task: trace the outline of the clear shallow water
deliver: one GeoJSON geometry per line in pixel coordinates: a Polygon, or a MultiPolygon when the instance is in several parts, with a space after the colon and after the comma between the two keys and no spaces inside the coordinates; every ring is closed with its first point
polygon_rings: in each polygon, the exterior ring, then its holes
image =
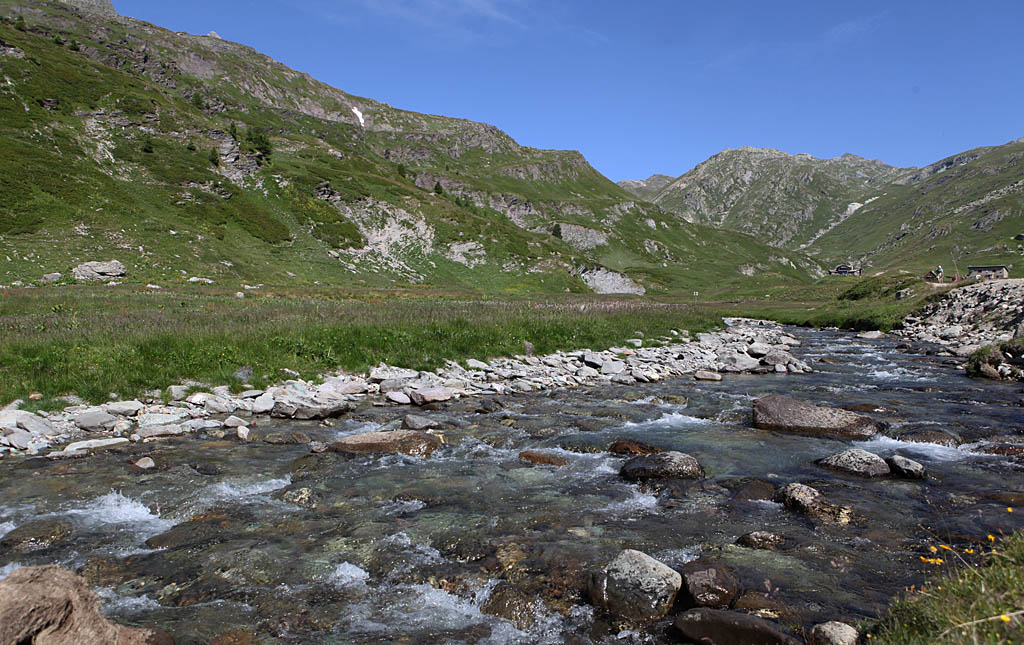
{"type": "MultiPolygon", "coordinates": [[[[0,553],[0,577],[21,565],[57,563],[80,570],[100,592],[107,612],[126,623],[162,625],[184,642],[205,642],[230,629],[250,630],[267,642],[612,642],[620,632],[589,608],[584,591],[588,572],[604,565],[622,548],[638,548],[676,567],[699,556],[719,557],[732,566],[746,589],[770,592],[788,625],[798,627],[829,619],[857,620],[875,615],[902,587],[920,582],[927,569],[918,556],[938,541],[963,546],[1020,527],[1019,515],[1006,513],[1008,495],[1023,493],[1024,471],[1014,459],[980,453],[986,439],[1005,435],[1021,442],[1024,426],[1021,386],[969,381],[944,359],[896,352],[892,341],[862,341],[838,333],[794,331],[805,343],[794,352],[819,370],[811,375],[728,376],[720,383],[669,382],[633,387],[606,387],[502,398],[504,411],[479,415],[472,400],[427,413],[444,421],[447,446],[428,460],[397,456],[346,460],[332,454],[310,456],[307,446],[188,439],[134,446],[78,461],[8,460],[0,464],[0,535],[38,521],[67,522],[71,536],[47,548],[0,553]],[[749,425],[753,399],[777,391],[822,404],[868,407],[890,425],[889,436],[853,443],[761,432],[749,425]],[[624,458],[604,452],[616,438],[631,438],[697,456],[709,478],[651,489],[627,483],[617,475],[624,458]],[[796,480],[820,488],[833,502],[853,507],[857,518],[850,526],[819,526],[769,501],[737,499],[736,492],[753,479],[779,486],[796,480]],[[928,481],[863,480],[820,469],[813,461],[851,446],[920,460],[933,475],[928,481]],[[776,553],[733,546],[737,537],[755,529],[785,534],[790,545],[776,553]],[[966,443],[958,448],[893,439],[920,430],[951,430],[966,443]],[[522,449],[545,449],[569,460],[565,468],[531,467],[516,458],[522,449]],[[159,468],[143,472],[130,466],[142,453],[154,457],[159,468]]],[[[369,407],[329,427],[288,424],[323,440],[379,428],[405,411],[369,407]]],[[[618,642],[665,640],[665,624],[643,633],[625,633],[618,642]]]]}

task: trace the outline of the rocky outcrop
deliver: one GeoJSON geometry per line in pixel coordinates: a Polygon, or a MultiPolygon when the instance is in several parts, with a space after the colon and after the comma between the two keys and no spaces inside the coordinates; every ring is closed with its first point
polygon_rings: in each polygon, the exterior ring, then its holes
{"type": "Polygon", "coordinates": [[[627,276],[604,268],[583,271],[580,275],[581,278],[592,291],[597,294],[629,294],[642,295],[646,294],[646,289],[627,276]]]}
{"type": "Polygon", "coordinates": [[[642,624],[663,618],[669,611],[682,584],[681,575],[663,563],[640,551],[626,549],[602,570],[591,576],[589,595],[592,603],[615,617],[631,623],[642,624]]]}
{"type": "Polygon", "coordinates": [[[1024,279],[986,281],[951,290],[940,299],[903,320],[903,328],[893,333],[920,342],[933,343],[947,348],[953,353],[964,356],[968,355],[983,345],[1011,340],[1016,337],[1024,337],[1024,279]]]}
{"type": "Polygon", "coordinates": [[[760,429],[815,436],[829,436],[841,438],[860,439],[870,438],[880,431],[880,424],[872,418],[842,409],[818,406],[782,395],[770,395],[756,401],[754,405],[754,425],[760,429]]]}
{"type": "Polygon", "coordinates": [[[72,272],[74,279],[81,281],[105,281],[125,277],[127,272],[125,267],[120,261],[114,260],[102,262],[98,261],[86,262],[75,267],[72,272]]]}
{"type": "Polygon", "coordinates": [[[116,10],[111,0],[60,0],[61,2],[78,8],[83,11],[100,15],[107,17],[115,17],[119,15],[116,10]]]}
{"type": "Polygon", "coordinates": [[[174,645],[174,638],[158,628],[132,628],[121,626],[103,617],[100,612],[98,599],[83,579],[57,566],[18,568],[0,583],[0,643],[44,645],[66,645],[92,643],[107,643],[113,645],[174,645]]]}

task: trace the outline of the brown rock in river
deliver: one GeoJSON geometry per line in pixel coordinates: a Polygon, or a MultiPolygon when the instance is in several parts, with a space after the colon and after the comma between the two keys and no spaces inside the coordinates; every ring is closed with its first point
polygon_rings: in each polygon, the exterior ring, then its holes
{"type": "Polygon", "coordinates": [[[664,452],[660,449],[642,442],[630,439],[616,439],[609,447],[608,451],[615,454],[632,455],[651,454],[664,452]]]}
{"type": "Polygon", "coordinates": [[[0,583],[0,643],[43,645],[75,645],[94,644],[127,645],[174,645],[174,638],[159,628],[130,628],[119,625],[100,615],[98,599],[83,579],[57,566],[19,568],[0,583]]]}
{"type": "Polygon", "coordinates": [[[819,406],[778,394],[773,394],[756,401],[753,409],[755,427],[760,429],[815,436],[827,436],[856,439],[865,439],[871,437],[881,430],[880,424],[872,418],[837,408],[819,406]]]}
{"type": "Polygon", "coordinates": [[[442,442],[434,435],[428,433],[409,430],[396,430],[383,432],[370,432],[347,436],[335,442],[329,446],[328,451],[351,455],[360,454],[395,454],[399,453],[420,457],[427,456],[442,446],[442,442]]]}
{"type": "Polygon", "coordinates": [[[527,450],[519,453],[518,458],[523,461],[533,464],[544,465],[550,465],[558,467],[564,466],[569,464],[570,460],[564,457],[554,454],[532,450],[527,450]]]}

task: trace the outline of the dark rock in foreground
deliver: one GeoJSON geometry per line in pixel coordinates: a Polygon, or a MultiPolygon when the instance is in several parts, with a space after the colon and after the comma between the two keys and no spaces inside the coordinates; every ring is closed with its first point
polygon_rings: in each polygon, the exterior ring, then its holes
{"type": "Polygon", "coordinates": [[[641,624],[657,620],[666,616],[673,603],[682,583],[680,574],[661,562],[642,552],[626,549],[602,570],[593,574],[590,583],[590,597],[593,604],[614,616],[632,623],[641,624]]]}
{"type": "Polygon", "coordinates": [[[675,628],[691,641],[709,645],[798,645],[800,641],[786,633],[769,621],[747,614],[707,608],[699,608],[690,610],[678,616],[674,623],[675,628]]]}
{"type": "Polygon", "coordinates": [[[30,643],[34,645],[105,644],[118,645],[173,645],[175,641],[167,632],[156,628],[130,628],[119,625],[100,615],[98,599],[83,579],[57,566],[19,568],[0,583],[0,643],[30,643]]]}
{"type": "Polygon", "coordinates": [[[683,580],[682,593],[690,607],[728,608],[739,594],[739,584],[730,571],[722,563],[705,560],[699,560],[683,565],[681,573],[683,580]]]}
{"type": "Polygon", "coordinates": [[[855,439],[865,439],[873,436],[881,430],[880,424],[872,418],[837,408],[818,406],[781,395],[773,394],[756,401],[754,405],[754,426],[760,429],[816,436],[828,436],[855,439]]]}
{"type": "Polygon", "coordinates": [[[671,451],[666,452],[636,456],[626,462],[620,470],[620,475],[625,479],[632,481],[644,481],[654,479],[693,479],[703,477],[705,473],[701,465],[694,457],[680,452],[671,451]]]}

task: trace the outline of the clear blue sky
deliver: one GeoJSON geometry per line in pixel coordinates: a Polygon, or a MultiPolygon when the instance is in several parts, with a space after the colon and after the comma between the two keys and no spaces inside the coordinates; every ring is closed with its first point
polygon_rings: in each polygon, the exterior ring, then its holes
{"type": "Polygon", "coordinates": [[[411,110],[493,123],[527,146],[578,150],[612,180],[644,178],[656,172],[678,176],[721,149],[749,145],[830,157],[849,152],[899,165],[923,165],[972,147],[1003,143],[1024,136],[1024,3],[1019,0],[807,2],[691,2],[684,0],[329,0],[251,0],[244,3],[221,0],[113,0],[119,12],[179,31],[206,33],[213,29],[226,39],[244,43],[342,90],[411,110]]]}

